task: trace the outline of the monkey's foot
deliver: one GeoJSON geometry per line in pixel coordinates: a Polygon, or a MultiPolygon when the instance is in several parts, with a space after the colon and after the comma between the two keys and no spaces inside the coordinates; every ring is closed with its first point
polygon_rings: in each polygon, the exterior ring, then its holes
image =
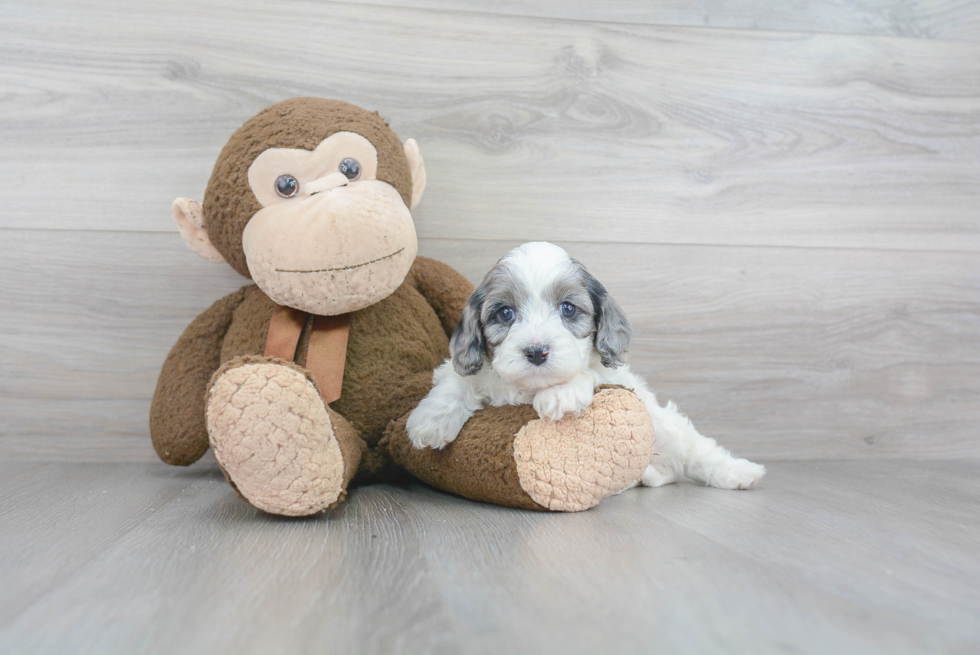
{"type": "Polygon", "coordinates": [[[329,509],[344,499],[349,475],[345,475],[345,463],[341,445],[336,437],[334,422],[311,379],[298,367],[264,358],[253,357],[234,360],[214,374],[208,394],[206,416],[210,444],[226,476],[242,497],[257,508],[271,513],[292,516],[308,515],[329,509]]]}
{"type": "Polygon", "coordinates": [[[514,457],[521,486],[535,502],[553,511],[581,511],[595,506],[604,498],[621,492],[640,478],[650,461],[654,447],[653,423],[641,401],[631,391],[621,388],[604,388],[597,392],[591,405],[578,417],[567,417],[558,421],[532,420],[518,432],[514,441],[514,457]]]}
{"type": "Polygon", "coordinates": [[[531,405],[488,407],[477,411],[464,426],[458,437],[443,450],[414,448],[407,434],[406,416],[391,424],[382,443],[394,461],[419,479],[437,488],[475,500],[519,508],[570,512],[589,509],[608,496],[618,493],[640,479],[653,454],[654,438],[652,421],[641,401],[629,390],[619,387],[597,390],[591,405],[578,417],[566,417],[558,421],[540,419],[531,405]]]}

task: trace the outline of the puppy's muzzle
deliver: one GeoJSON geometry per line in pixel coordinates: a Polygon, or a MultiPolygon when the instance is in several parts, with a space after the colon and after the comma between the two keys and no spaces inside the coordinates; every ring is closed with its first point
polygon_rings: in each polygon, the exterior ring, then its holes
{"type": "Polygon", "coordinates": [[[527,360],[536,366],[542,365],[547,359],[549,352],[549,348],[545,345],[534,345],[526,348],[524,352],[527,360]]]}

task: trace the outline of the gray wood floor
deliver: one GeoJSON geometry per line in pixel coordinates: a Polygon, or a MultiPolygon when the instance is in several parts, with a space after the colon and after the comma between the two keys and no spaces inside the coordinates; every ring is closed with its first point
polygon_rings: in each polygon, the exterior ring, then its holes
{"type": "Polygon", "coordinates": [[[178,470],[159,464],[4,463],[0,469],[0,652],[8,653],[548,653],[967,653],[980,651],[980,479],[976,461],[772,462],[765,482],[752,492],[726,492],[686,484],[628,491],[581,515],[548,515],[476,504],[416,485],[359,487],[341,510],[305,521],[264,516],[236,498],[213,463],[178,470]]]}

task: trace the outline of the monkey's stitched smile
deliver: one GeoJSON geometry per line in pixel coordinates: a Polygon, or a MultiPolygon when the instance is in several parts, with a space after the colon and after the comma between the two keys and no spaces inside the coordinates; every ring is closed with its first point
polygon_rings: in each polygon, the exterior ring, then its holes
{"type": "Polygon", "coordinates": [[[311,270],[274,269],[276,272],[285,273],[316,273],[342,271],[354,269],[369,265],[383,260],[390,259],[406,249],[403,247],[390,254],[365,262],[359,264],[333,268],[327,268],[311,270]]]}

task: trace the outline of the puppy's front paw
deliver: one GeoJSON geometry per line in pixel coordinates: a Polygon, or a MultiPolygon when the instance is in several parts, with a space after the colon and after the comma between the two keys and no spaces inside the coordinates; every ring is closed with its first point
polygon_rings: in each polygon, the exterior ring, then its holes
{"type": "Polygon", "coordinates": [[[753,488],[765,474],[766,470],[764,466],[744,459],[730,459],[719,464],[711,473],[707,481],[708,486],[726,489],[737,489],[744,490],[753,488]]]}
{"type": "Polygon", "coordinates": [[[593,402],[593,389],[591,385],[583,385],[571,383],[547,388],[537,392],[531,405],[542,419],[559,420],[567,414],[577,416],[593,402]]]}
{"type": "Polygon", "coordinates": [[[454,415],[430,411],[424,401],[412,412],[406,424],[408,435],[414,447],[419,449],[426,448],[442,449],[457,437],[462,425],[454,415]]]}

